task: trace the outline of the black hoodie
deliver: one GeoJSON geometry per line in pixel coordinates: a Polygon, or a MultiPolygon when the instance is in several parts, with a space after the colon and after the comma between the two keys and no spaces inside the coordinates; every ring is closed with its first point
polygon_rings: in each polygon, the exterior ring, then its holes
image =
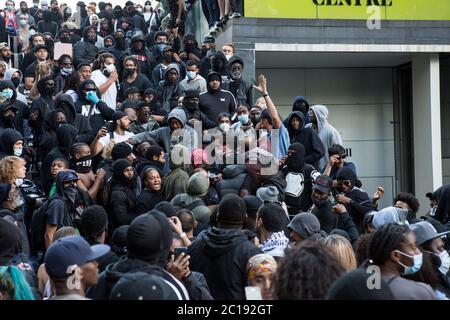
{"type": "Polygon", "coordinates": [[[92,28],[96,31],[94,27],[86,27],[83,31],[83,39],[79,41],[75,44],[73,52],[75,53],[73,58],[74,62],[74,66],[77,68],[80,63],[92,63],[99,50],[95,43],[89,42],[87,36],[88,31],[92,28]]]}
{"type": "Polygon", "coordinates": [[[37,30],[38,32],[43,34],[47,32],[52,34],[53,38],[57,37],[58,31],[58,25],[59,21],[52,21],[52,14],[51,10],[46,10],[44,11],[43,12],[43,16],[44,20],[39,21],[37,24],[37,30]]]}
{"type": "Polygon", "coordinates": [[[123,159],[119,159],[114,162],[113,167],[113,173],[111,185],[111,193],[108,204],[109,210],[108,212],[110,216],[109,219],[112,226],[111,231],[113,231],[120,226],[130,224],[132,220],[136,217],[135,208],[137,202],[136,181],[136,175],[130,180],[126,179],[123,173],[126,167],[131,166],[130,161],[123,159]]]}
{"type": "Polygon", "coordinates": [[[435,218],[443,224],[445,224],[448,222],[450,213],[450,184],[442,187],[439,198],[438,206],[435,214],[435,218]]]}
{"type": "Polygon", "coordinates": [[[38,117],[36,121],[29,120],[30,127],[34,128],[36,134],[36,138],[39,142],[43,134],[43,126],[44,120],[51,111],[54,110],[54,101],[53,96],[46,95],[45,88],[45,83],[49,80],[53,79],[53,76],[46,76],[39,80],[37,84],[37,89],[40,95],[40,97],[34,101],[31,105],[30,113],[37,113],[38,117]]]}
{"type": "Polygon", "coordinates": [[[321,140],[315,131],[311,128],[305,128],[305,118],[302,112],[298,111],[294,111],[290,113],[287,119],[288,123],[287,127],[291,141],[292,142],[299,142],[304,146],[305,150],[305,163],[309,164],[318,169],[318,163],[325,153],[325,149],[321,140]],[[296,130],[292,129],[290,122],[293,117],[297,117],[301,120],[300,129],[296,130]]]}
{"type": "MultiPolygon", "coordinates": [[[[0,81],[0,92],[7,88],[12,89],[13,91],[13,95],[9,102],[15,106],[17,110],[16,117],[14,123],[14,128],[22,134],[23,134],[23,123],[24,119],[28,119],[30,112],[30,108],[24,103],[18,100],[17,99],[17,94],[16,89],[14,85],[11,81],[7,80],[4,80],[0,81]]],[[[0,127],[5,127],[1,124],[0,122],[0,127]]]]}
{"type": "Polygon", "coordinates": [[[156,61],[152,56],[151,52],[146,48],[144,36],[140,34],[138,34],[131,39],[129,48],[126,50],[125,54],[127,57],[130,56],[135,58],[139,61],[140,71],[141,73],[146,75],[150,80],[153,70],[152,66],[155,65],[156,61]],[[134,44],[137,42],[142,42],[142,50],[138,52],[134,50],[134,44]]]}
{"type": "Polygon", "coordinates": [[[206,279],[212,295],[217,300],[245,300],[245,293],[244,289],[247,284],[247,271],[246,266],[250,257],[263,252],[249,241],[247,236],[240,230],[232,229],[222,229],[214,227],[201,233],[189,248],[188,253],[191,256],[190,261],[190,266],[191,270],[203,273],[206,279]]]}
{"type": "MultiPolygon", "coordinates": [[[[86,118],[90,126],[91,130],[93,130],[93,134],[96,134],[105,123],[107,121],[112,120],[112,116],[114,112],[106,103],[101,100],[94,106],[91,101],[88,101],[84,95],[83,90],[88,84],[96,84],[91,80],[86,80],[81,83],[79,87],[78,94],[79,100],[75,104],[76,112],[86,118]]],[[[101,95],[97,91],[97,96],[101,99],[101,95]]]]}
{"type": "Polygon", "coordinates": [[[76,128],[69,124],[63,124],[57,128],[56,133],[58,146],[53,148],[47,155],[43,161],[41,171],[42,186],[45,193],[48,194],[50,190],[52,185],[51,170],[51,165],[54,159],[59,158],[64,158],[68,160],[70,155],[70,150],[72,146],[78,140],[76,140],[78,132],[76,128]]]}
{"type": "Polygon", "coordinates": [[[17,131],[13,129],[9,128],[4,130],[3,130],[1,134],[0,135],[0,159],[2,159],[7,156],[11,156],[14,155],[14,147],[13,149],[14,144],[20,140],[24,141],[23,136],[17,131]]]}

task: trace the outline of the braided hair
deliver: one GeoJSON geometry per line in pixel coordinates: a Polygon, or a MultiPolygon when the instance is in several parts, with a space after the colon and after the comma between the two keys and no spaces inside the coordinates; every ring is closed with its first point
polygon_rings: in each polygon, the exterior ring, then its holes
{"type": "Polygon", "coordinates": [[[392,251],[401,249],[401,245],[406,239],[406,235],[412,231],[405,225],[393,224],[386,224],[381,227],[371,234],[369,241],[368,250],[368,258],[372,260],[375,265],[382,266],[389,258],[392,251]]]}

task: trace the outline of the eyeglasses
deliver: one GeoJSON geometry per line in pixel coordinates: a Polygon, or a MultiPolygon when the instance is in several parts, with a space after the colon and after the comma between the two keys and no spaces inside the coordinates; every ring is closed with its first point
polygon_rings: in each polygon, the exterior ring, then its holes
{"type": "Polygon", "coordinates": [[[72,66],[72,63],[70,62],[65,62],[61,64],[64,66],[72,66]]]}

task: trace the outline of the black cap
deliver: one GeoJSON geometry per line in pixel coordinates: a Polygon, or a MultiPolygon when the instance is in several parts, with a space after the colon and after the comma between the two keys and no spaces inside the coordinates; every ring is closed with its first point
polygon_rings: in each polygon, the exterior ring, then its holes
{"type": "Polygon", "coordinates": [[[35,48],[34,46],[33,52],[36,52],[41,49],[45,49],[48,53],[49,51],[49,50],[47,46],[42,44],[37,45],[35,48]]]}
{"type": "Polygon", "coordinates": [[[203,43],[215,43],[215,38],[211,36],[208,36],[204,38],[203,43]]]}
{"type": "Polygon", "coordinates": [[[303,238],[308,239],[314,235],[320,233],[320,223],[318,219],[314,214],[307,212],[301,212],[294,217],[287,227],[288,228],[295,232],[303,238]]]}
{"type": "Polygon", "coordinates": [[[181,298],[168,282],[161,277],[156,275],[143,272],[136,272],[134,273],[124,274],[112,289],[110,296],[110,300],[180,300],[181,298]]]}
{"type": "Polygon", "coordinates": [[[331,192],[333,185],[333,179],[328,176],[323,175],[319,175],[313,183],[312,186],[312,188],[328,194],[330,192],[331,192]]]}

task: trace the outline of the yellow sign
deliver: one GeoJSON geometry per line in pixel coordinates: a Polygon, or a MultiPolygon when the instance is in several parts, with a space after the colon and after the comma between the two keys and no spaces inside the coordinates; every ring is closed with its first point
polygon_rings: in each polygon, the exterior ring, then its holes
{"type": "Polygon", "coordinates": [[[283,18],[306,19],[362,19],[375,18],[374,14],[382,20],[450,20],[450,0],[341,0],[245,0],[245,16],[256,18],[283,18]]]}

